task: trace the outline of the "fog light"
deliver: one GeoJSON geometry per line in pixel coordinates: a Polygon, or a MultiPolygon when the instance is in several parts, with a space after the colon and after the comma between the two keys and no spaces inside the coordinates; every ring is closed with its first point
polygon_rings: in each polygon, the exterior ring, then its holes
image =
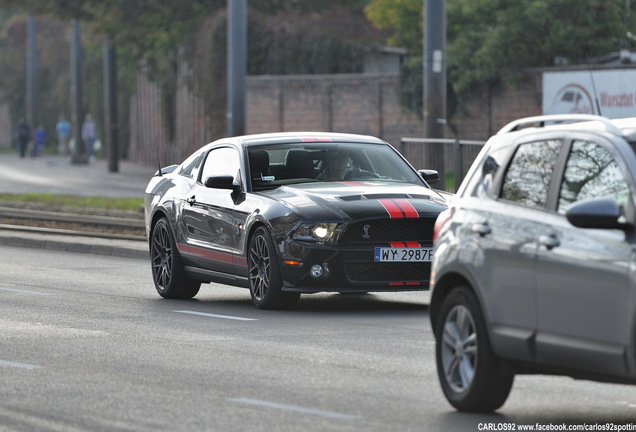
{"type": "Polygon", "coordinates": [[[311,268],[310,273],[313,278],[320,278],[323,274],[323,269],[321,265],[313,265],[311,268]]]}

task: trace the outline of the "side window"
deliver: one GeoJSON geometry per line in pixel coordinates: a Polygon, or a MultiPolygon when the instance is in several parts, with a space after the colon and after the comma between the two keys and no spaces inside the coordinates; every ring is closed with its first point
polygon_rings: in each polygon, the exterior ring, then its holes
{"type": "Polygon", "coordinates": [[[548,140],[523,144],[518,147],[505,174],[500,197],[505,200],[531,207],[545,207],[551,181],[562,143],[558,140],[548,140]]]}
{"type": "Polygon", "coordinates": [[[198,153],[200,154],[195,154],[191,156],[185,161],[183,162],[181,170],[179,172],[180,175],[187,177],[192,177],[193,173],[200,165],[204,155],[203,153],[198,153]]]}
{"type": "Polygon", "coordinates": [[[626,204],[629,196],[629,186],[613,155],[605,148],[597,143],[586,141],[574,141],[567,162],[561,186],[558,204],[558,212],[563,214],[572,203],[589,198],[611,197],[620,205],[626,204]]]}
{"type": "Polygon", "coordinates": [[[496,176],[500,169],[500,159],[505,155],[504,151],[492,151],[483,161],[480,169],[474,172],[470,180],[467,184],[467,190],[471,190],[471,196],[476,197],[482,197],[490,194],[493,183],[496,176]]]}
{"type": "Polygon", "coordinates": [[[212,149],[208,154],[205,161],[200,179],[201,183],[211,176],[231,176],[235,177],[238,175],[240,168],[240,162],[238,153],[235,149],[227,147],[212,149]]]}

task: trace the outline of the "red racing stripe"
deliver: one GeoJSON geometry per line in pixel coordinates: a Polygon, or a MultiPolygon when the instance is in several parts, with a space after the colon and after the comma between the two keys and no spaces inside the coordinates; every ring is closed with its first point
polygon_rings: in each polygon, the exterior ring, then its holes
{"type": "Polygon", "coordinates": [[[190,250],[188,245],[180,243],[178,243],[177,246],[177,248],[180,253],[189,254],[190,254],[190,250]]]}
{"type": "Polygon", "coordinates": [[[391,218],[404,218],[405,216],[400,208],[393,200],[389,199],[380,199],[379,202],[385,209],[388,213],[391,218]]]}
{"type": "Polygon", "coordinates": [[[406,218],[419,218],[419,215],[417,211],[410,202],[406,199],[396,199],[395,202],[401,209],[404,213],[406,218]]]}
{"type": "Polygon", "coordinates": [[[378,187],[383,185],[377,183],[365,181],[338,181],[337,183],[353,187],[378,187]]]}
{"type": "Polygon", "coordinates": [[[406,242],[403,244],[405,244],[407,248],[420,248],[421,246],[422,245],[418,242],[415,242],[411,241],[410,242],[406,242]]]}
{"type": "Polygon", "coordinates": [[[319,136],[298,136],[299,139],[303,142],[332,142],[331,138],[327,137],[319,136]]]}
{"type": "Polygon", "coordinates": [[[227,253],[213,251],[193,246],[190,246],[182,244],[178,244],[177,246],[179,250],[188,254],[197,256],[214,261],[226,263],[231,264],[233,263],[232,255],[227,253]]]}

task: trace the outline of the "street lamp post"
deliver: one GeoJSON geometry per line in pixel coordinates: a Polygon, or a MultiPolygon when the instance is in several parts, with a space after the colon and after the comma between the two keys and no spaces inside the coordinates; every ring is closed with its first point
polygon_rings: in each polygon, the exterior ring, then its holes
{"type": "Polygon", "coordinates": [[[82,58],[80,34],[80,27],[77,20],[72,20],[71,62],[71,119],[75,144],[71,162],[74,164],[87,164],[89,161],[82,138],[82,125],[83,121],[82,100],[83,96],[82,89],[81,69],[82,63],[82,58]]]}
{"type": "MultiPolygon", "coordinates": [[[[446,121],[446,0],[424,0],[424,63],[424,115],[425,137],[430,138],[444,138],[446,121]]],[[[426,163],[435,167],[439,171],[443,186],[445,177],[444,168],[444,146],[432,143],[427,151],[426,163]]]]}
{"type": "Polygon", "coordinates": [[[228,66],[227,71],[228,78],[227,121],[227,131],[229,136],[241,135],[245,133],[245,95],[247,38],[246,21],[246,0],[228,0],[228,27],[227,62],[228,66]]]}
{"type": "Polygon", "coordinates": [[[117,106],[117,77],[116,50],[110,43],[109,37],[103,38],[103,82],[104,104],[104,141],[106,146],[108,157],[108,172],[119,172],[119,148],[118,129],[117,106]]]}

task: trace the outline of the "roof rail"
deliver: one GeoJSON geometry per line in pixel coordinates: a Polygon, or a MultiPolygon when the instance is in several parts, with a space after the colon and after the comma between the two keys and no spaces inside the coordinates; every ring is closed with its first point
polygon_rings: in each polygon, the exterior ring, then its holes
{"type": "Polygon", "coordinates": [[[512,132],[528,126],[540,127],[544,127],[548,124],[567,123],[594,121],[598,122],[604,125],[607,131],[619,136],[623,136],[623,132],[606,117],[588,114],[558,114],[554,115],[547,115],[530,117],[519,119],[509,123],[498,131],[496,135],[512,132]]]}

